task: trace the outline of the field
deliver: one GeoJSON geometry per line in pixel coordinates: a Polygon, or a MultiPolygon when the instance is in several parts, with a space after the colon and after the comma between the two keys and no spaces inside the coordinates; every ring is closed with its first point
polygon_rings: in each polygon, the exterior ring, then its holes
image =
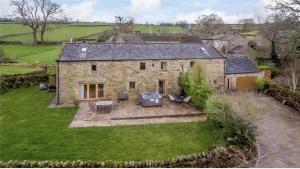
{"type": "Polygon", "coordinates": [[[0,68],[0,75],[5,74],[7,75],[12,74],[22,74],[31,72],[39,70],[40,69],[34,68],[25,67],[15,66],[7,66],[1,65],[0,68]]]}
{"type": "Polygon", "coordinates": [[[215,146],[223,143],[218,133],[209,122],[194,123],[168,124],[131,126],[109,127],[71,129],[68,127],[76,111],[76,108],[47,108],[47,106],[54,96],[54,93],[50,93],[46,91],[39,91],[37,87],[10,90],[0,96],[0,129],[1,133],[0,138],[0,161],[15,160],[95,160],[99,161],[106,160],[156,160],[171,158],[180,155],[201,152],[215,146]]]}
{"type": "MultiPolygon", "coordinates": [[[[69,41],[71,37],[73,39],[91,35],[105,31],[103,30],[111,29],[111,26],[107,25],[96,24],[90,23],[81,24],[77,24],[73,23],[75,24],[65,25],[50,25],[50,30],[46,32],[45,37],[44,36],[45,41],[69,41]]],[[[29,28],[21,25],[22,24],[0,24],[1,31],[1,35],[13,34],[24,33],[29,33],[31,32],[29,28]]],[[[137,24],[135,28],[135,31],[140,31],[143,33],[159,33],[160,29],[160,25],[145,25],[137,24]]],[[[24,35],[19,35],[7,37],[2,37],[0,36],[0,40],[7,41],[12,41],[31,42],[32,40],[32,36],[31,34],[28,34],[24,35]]],[[[174,33],[179,33],[182,31],[180,27],[170,26],[166,27],[165,26],[162,30],[163,32],[174,33]]]]}
{"type": "Polygon", "coordinates": [[[1,45],[4,51],[6,57],[16,60],[20,62],[28,63],[32,63],[51,64],[55,64],[55,60],[58,59],[59,53],[61,49],[61,47],[57,45],[42,45],[44,46],[38,45],[1,45]]]}

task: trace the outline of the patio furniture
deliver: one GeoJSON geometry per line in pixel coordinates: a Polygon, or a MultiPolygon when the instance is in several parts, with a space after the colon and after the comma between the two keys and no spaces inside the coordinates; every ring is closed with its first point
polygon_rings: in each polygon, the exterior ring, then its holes
{"type": "Polygon", "coordinates": [[[191,98],[192,97],[188,96],[184,98],[183,101],[184,103],[188,103],[190,100],[191,98]]]}
{"type": "Polygon", "coordinates": [[[145,93],[140,93],[139,99],[139,103],[142,105],[140,106],[147,107],[162,106],[162,97],[159,93],[153,92],[143,92],[145,93]]]}
{"type": "Polygon", "coordinates": [[[176,98],[174,98],[176,97],[170,94],[169,95],[168,94],[170,101],[175,101],[176,98]]]}
{"type": "Polygon", "coordinates": [[[96,102],[97,112],[100,113],[110,113],[112,110],[113,106],[113,102],[111,101],[98,101],[100,102],[96,102]]]}
{"type": "Polygon", "coordinates": [[[89,110],[92,112],[97,112],[96,106],[95,102],[89,102],[89,110]]]}
{"type": "Polygon", "coordinates": [[[118,100],[128,100],[128,92],[121,91],[119,92],[118,93],[118,100]]]}

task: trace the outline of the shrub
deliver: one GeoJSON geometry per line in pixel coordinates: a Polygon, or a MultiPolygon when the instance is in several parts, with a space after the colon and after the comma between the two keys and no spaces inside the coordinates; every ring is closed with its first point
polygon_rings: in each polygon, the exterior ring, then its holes
{"type": "Polygon", "coordinates": [[[258,77],[256,80],[256,86],[258,90],[262,91],[264,89],[265,85],[265,81],[263,77],[258,77]]]}
{"type": "Polygon", "coordinates": [[[194,82],[192,82],[190,87],[189,94],[191,97],[191,101],[192,105],[193,105],[199,108],[205,108],[205,105],[207,100],[209,96],[212,92],[212,91],[207,81],[203,81],[199,84],[194,82]]]}
{"type": "Polygon", "coordinates": [[[223,130],[224,134],[224,138],[227,143],[231,145],[250,145],[254,143],[255,141],[255,127],[252,122],[246,120],[241,118],[228,118],[226,119],[225,120],[225,124],[223,130]]]}
{"type": "Polygon", "coordinates": [[[248,118],[248,112],[237,112],[240,111],[248,111],[248,108],[245,109],[235,108],[233,102],[227,96],[223,95],[213,95],[208,98],[206,105],[205,112],[207,115],[209,120],[211,120],[217,128],[222,128],[224,140],[225,140],[227,144],[240,145],[251,145],[255,140],[255,128],[252,122],[248,118]]]}
{"type": "Polygon", "coordinates": [[[223,128],[224,126],[224,119],[231,114],[232,111],[233,113],[233,108],[231,103],[228,100],[226,96],[222,95],[213,95],[209,97],[206,103],[205,109],[204,111],[206,115],[207,113],[208,119],[212,121],[216,127],[220,127],[223,128]]]}
{"type": "Polygon", "coordinates": [[[211,93],[212,93],[212,90],[205,77],[203,67],[201,63],[196,62],[192,68],[188,71],[187,72],[181,73],[179,80],[179,84],[182,90],[182,94],[191,96],[191,104],[199,108],[204,108],[205,106],[206,101],[211,93]]]}

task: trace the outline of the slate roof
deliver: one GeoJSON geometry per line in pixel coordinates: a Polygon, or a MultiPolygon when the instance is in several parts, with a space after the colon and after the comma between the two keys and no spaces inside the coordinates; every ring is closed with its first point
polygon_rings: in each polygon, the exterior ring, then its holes
{"type": "Polygon", "coordinates": [[[229,54],[227,58],[226,59],[226,74],[236,74],[253,73],[259,73],[260,71],[256,65],[245,55],[241,54],[229,54]]]}
{"type": "Polygon", "coordinates": [[[165,60],[188,59],[215,59],[224,58],[224,56],[214,48],[210,45],[206,44],[184,44],[168,43],[134,44],[129,44],[125,43],[119,44],[105,43],[91,44],[69,43],[64,45],[64,48],[59,61],[115,61],[138,60],[165,60]],[[86,47],[86,52],[81,51],[86,47]]]}

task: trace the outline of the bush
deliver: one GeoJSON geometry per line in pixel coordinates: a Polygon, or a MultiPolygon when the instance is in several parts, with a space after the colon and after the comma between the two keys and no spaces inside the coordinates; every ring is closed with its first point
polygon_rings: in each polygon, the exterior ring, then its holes
{"type": "Polygon", "coordinates": [[[256,80],[256,86],[258,90],[262,91],[265,87],[265,81],[263,77],[258,77],[256,80]]]}
{"type": "Polygon", "coordinates": [[[210,120],[213,122],[215,126],[219,128],[223,128],[224,126],[224,117],[225,119],[227,115],[228,117],[233,111],[233,107],[232,105],[224,95],[213,95],[209,97],[206,103],[205,110],[204,109],[205,114],[207,114],[209,120],[210,120]]]}
{"type": "Polygon", "coordinates": [[[199,108],[204,108],[207,100],[209,96],[212,92],[212,90],[205,77],[205,75],[201,63],[196,62],[193,67],[193,68],[188,71],[184,73],[181,73],[179,80],[179,84],[182,90],[182,94],[191,96],[191,104],[199,108]]]}
{"type": "Polygon", "coordinates": [[[207,100],[209,96],[212,92],[212,91],[207,81],[202,81],[200,84],[192,82],[190,88],[189,92],[189,96],[191,96],[191,101],[192,105],[193,105],[199,108],[205,108],[205,105],[207,100]]]}
{"type": "Polygon", "coordinates": [[[227,97],[223,95],[213,95],[208,98],[206,105],[205,112],[207,115],[209,120],[211,120],[217,128],[222,128],[223,136],[227,144],[232,145],[250,145],[254,143],[255,139],[255,128],[252,122],[242,115],[247,113],[235,112],[240,110],[234,108],[232,101],[227,97]]]}

